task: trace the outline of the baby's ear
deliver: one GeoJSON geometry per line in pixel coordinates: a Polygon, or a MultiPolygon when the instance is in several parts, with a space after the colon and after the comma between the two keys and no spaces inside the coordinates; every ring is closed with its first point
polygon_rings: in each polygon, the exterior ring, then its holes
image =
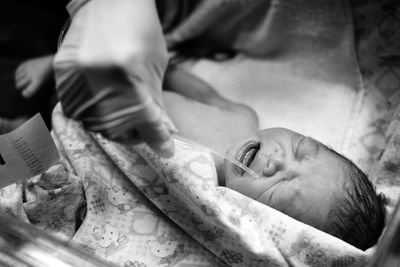
{"type": "Polygon", "coordinates": [[[386,197],[383,193],[379,193],[378,195],[377,193],[377,199],[379,210],[383,219],[383,223],[384,225],[390,220],[391,216],[390,212],[388,212],[391,208],[392,204],[389,198],[386,197]]]}
{"type": "Polygon", "coordinates": [[[389,198],[386,197],[383,193],[379,193],[378,195],[377,193],[377,198],[378,204],[382,205],[383,206],[391,205],[392,204],[389,198]]]}

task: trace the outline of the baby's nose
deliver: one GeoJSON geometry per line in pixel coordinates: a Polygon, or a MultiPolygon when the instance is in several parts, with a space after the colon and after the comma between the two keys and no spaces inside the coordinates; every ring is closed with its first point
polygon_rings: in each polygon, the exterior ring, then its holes
{"type": "Polygon", "coordinates": [[[263,170],[263,174],[268,177],[275,175],[278,172],[284,169],[284,162],[282,159],[278,158],[270,158],[265,165],[263,170]]]}

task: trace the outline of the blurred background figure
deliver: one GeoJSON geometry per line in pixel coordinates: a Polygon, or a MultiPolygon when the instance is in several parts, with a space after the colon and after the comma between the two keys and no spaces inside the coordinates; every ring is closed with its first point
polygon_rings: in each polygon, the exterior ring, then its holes
{"type": "Polygon", "coordinates": [[[1,15],[0,20],[0,133],[8,132],[24,122],[29,117],[39,112],[45,120],[48,127],[50,127],[50,121],[51,111],[56,101],[54,90],[54,80],[52,76],[51,69],[47,63],[52,58],[47,55],[56,53],[57,45],[57,40],[62,27],[68,17],[65,7],[68,1],[64,0],[58,1],[42,0],[2,0],[0,4],[1,15]]]}

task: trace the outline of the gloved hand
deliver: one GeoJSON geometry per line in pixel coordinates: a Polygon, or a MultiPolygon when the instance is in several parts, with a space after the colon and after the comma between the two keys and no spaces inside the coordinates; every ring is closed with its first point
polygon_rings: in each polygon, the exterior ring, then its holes
{"type": "Polygon", "coordinates": [[[94,0],[87,3],[79,9],[73,17],[71,24],[54,61],[57,91],[64,111],[67,116],[81,121],[86,129],[98,132],[112,139],[133,143],[144,141],[156,152],[164,157],[172,156],[174,152],[174,143],[171,135],[177,131],[165,112],[161,96],[162,82],[168,59],[167,49],[158,18],[154,1],[148,0],[94,0]]]}

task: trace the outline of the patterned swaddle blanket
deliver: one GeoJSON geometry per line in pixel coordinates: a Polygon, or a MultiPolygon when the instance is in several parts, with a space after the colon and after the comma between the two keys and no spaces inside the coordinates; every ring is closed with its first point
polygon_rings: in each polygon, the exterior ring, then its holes
{"type": "Polygon", "coordinates": [[[227,188],[216,185],[216,173],[212,157],[208,151],[180,141],[176,141],[176,155],[170,159],[162,159],[144,145],[128,146],[115,143],[87,132],[75,121],[65,118],[59,105],[53,113],[54,136],[68,169],[82,179],[87,203],[87,212],[82,224],[72,238],[72,242],[79,245],[92,254],[123,266],[266,266],[363,266],[368,254],[340,240],[291,218],[286,215],[227,188]]]}

